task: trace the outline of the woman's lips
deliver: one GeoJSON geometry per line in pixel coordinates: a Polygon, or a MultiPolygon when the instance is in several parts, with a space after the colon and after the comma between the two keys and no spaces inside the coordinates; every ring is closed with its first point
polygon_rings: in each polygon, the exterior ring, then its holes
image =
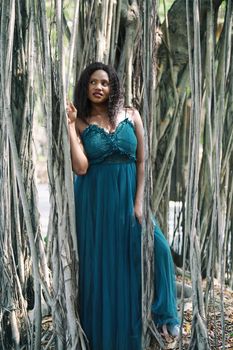
{"type": "Polygon", "coordinates": [[[99,92],[95,92],[94,94],[93,92],[93,96],[98,97],[102,97],[103,95],[103,94],[99,92]]]}

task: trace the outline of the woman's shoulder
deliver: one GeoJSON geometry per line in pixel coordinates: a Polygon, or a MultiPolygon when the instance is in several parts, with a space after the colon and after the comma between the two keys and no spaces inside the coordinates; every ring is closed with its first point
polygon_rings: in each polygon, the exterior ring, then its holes
{"type": "Polygon", "coordinates": [[[125,106],[123,109],[125,113],[126,118],[130,119],[133,123],[137,123],[139,119],[141,119],[139,111],[134,107],[130,106],[125,106]]]}
{"type": "Polygon", "coordinates": [[[78,118],[77,116],[75,125],[76,127],[76,131],[78,134],[82,134],[82,133],[84,130],[89,124],[88,122],[79,117],[78,118]]]}

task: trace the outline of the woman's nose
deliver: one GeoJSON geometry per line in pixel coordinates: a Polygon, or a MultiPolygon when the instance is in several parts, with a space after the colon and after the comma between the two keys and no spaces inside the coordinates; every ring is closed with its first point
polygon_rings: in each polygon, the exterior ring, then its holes
{"type": "Polygon", "coordinates": [[[96,89],[102,89],[102,85],[101,82],[97,82],[95,86],[96,89]]]}

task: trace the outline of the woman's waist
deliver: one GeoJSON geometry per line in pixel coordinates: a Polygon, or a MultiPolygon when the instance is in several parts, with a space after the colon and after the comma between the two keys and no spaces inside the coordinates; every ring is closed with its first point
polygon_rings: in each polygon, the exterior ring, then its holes
{"type": "Polygon", "coordinates": [[[89,162],[90,166],[102,165],[115,164],[126,164],[135,163],[136,160],[135,157],[127,154],[123,154],[116,153],[103,157],[101,160],[100,158],[96,159],[90,159],[89,162]]]}

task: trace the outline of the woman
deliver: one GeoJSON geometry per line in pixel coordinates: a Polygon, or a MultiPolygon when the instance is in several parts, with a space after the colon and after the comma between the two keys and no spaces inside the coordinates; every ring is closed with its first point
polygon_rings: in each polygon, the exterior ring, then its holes
{"type": "MultiPolygon", "coordinates": [[[[80,261],[80,316],[82,325],[89,341],[91,350],[141,350],[141,231],[143,200],[144,168],[143,125],[138,111],[130,108],[123,108],[123,100],[119,80],[115,71],[112,67],[97,62],[90,65],[84,70],[76,87],[74,105],[70,102],[67,107],[73,171],[78,175],[75,181],[75,191],[77,231],[80,261]]],[[[170,280],[161,276],[166,268],[172,269],[172,263],[168,245],[158,227],[155,231],[155,249],[163,249],[168,261],[161,269],[156,267],[156,280],[162,279],[156,286],[156,298],[153,308],[156,324],[160,326],[168,325],[172,326],[177,324],[173,274],[172,270],[168,271],[170,280]],[[163,317],[164,300],[158,287],[162,283],[161,287],[168,288],[172,296],[172,307],[173,315],[165,310],[166,318],[163,317]]]]}

